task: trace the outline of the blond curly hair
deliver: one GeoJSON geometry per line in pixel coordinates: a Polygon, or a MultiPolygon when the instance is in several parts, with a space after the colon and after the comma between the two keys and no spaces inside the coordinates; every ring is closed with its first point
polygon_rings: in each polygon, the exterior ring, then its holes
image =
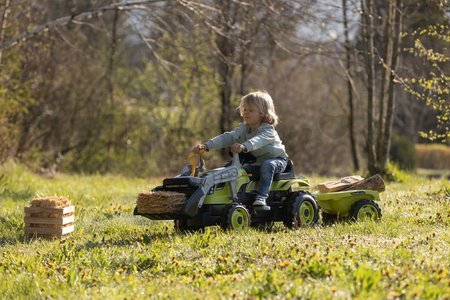
{"type": "Polygon", "coordinates": [[[272,98],[268,92],[267,93],[265,90],[252,92],[242,97],[240,103],[239,108],[241,116],[243,116],[244,108],[244,104],[256,107],[260,112],[263,116],[263,122],[276,126],[279,122],[279,119],[276,113],[272,98]]]}

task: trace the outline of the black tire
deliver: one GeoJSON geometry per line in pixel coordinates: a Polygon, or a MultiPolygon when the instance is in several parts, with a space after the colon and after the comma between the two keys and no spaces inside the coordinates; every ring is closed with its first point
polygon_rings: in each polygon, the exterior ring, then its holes
{"type": "Polygon", "coordinates": [[[249,227],[250,227],[251,222],[251,218],[250,214],[248,210],[245,206],[237,204],[234,204],[229,210],[226,219],[222,227],[226,229],[235,230],[243,229],[249,227]]]}
{"type": "Polygon", "coordinates": [[[321,211],[322,223],[324,225],[331,225],[335,223],[339,220],[339,216],[334,214],[330,214],[323,211],[321,211]]]}
{"type": "Polygon", "coordinates": [[[188,220],[184,219],[175,219],[174,222],[174,228],[176,232],[183,233],[190,233],[199,231],[203,231],[204,227],[204,226],[197,225],[193,225],[189,224],[188,220]]]}
{"type": "Polygon", "coordinates": [[[377,203],[376,204],[373,200],[365,199],[364,199],[357,202],[351,207],[350,214],[353,221],[361,221],[366,219],[370,219],[375,221],[379,221],[381,219],[382,213],[381,215],[381,210],[377,203]]]}
{"type": "Polygon", "coordinates": [[[284,221],[284,225],[289,228],[296,229],[302,227],[314,226],[318,223],[319,215],[319,211],[317,203],[314,197],[308,193],[298,192],[300,193],[295,193],[288,204],[287,215],[284,221]]]}

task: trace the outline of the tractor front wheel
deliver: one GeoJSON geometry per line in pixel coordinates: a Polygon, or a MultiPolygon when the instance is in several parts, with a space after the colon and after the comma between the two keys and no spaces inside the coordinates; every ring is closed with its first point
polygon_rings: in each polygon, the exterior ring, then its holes
{"type": "Polygon", "coordinates": [[[229,210],[225,226],[223,226],[227,229],[230,229],[235,230],[242,229],[250,226],[251,223],[250,218],[250,214],[248,210],[242,205],[233,205],[229,210]]]}
{"type": "Polygon", "coordinates": [[[363,199],[355,203],[352,207],[350,211],[351,216],[352,220],[356,221],[367,220],[367,219],[377,221],[381,219],[381,210],[377,203],[376,203],[372,200],[367,199],[363,199]]]}

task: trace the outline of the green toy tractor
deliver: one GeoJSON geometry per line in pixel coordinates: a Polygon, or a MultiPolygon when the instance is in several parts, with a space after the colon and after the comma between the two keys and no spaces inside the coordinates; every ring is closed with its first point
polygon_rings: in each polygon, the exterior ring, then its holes
{"type": "Polygon", "coordinates": [[[378,191],[361,189],[326,193],[310,193],[310,186],[308,180],[304,177],[296,177],[293,163],[289,160],[285,171],[274,176],[265,209],[252,206],[255,197],[258,184],[257,177],[247,173],[242,167],[241,163],[251,163],[251,157],[235,154],[232,161],[227,166],[207,171],[203,170],[202,159],[198,159],[192,163],[191,170],[185,169],[176,177],[164,179],[162,185],[154,188],[152,192],[177,192],[185,195],[181,209],[169,213],[149,212],[138,211],[137,205],[133,214],[156,220],[174,220],[175,229],[182,231],[200,230],[207,226],[219,225],[227,229],[237,229],[251,226],[269,228],[277,221],[283,222],[286,227],[293,228],[312,226],[318,223],[320,207],[323,225],[330,224],[340,219],[348,219],[359,221],[364,219],[377,220],[381,219],[381,209],[375,201],[380,200],[378,191]],[[194,172],[194,163],[200,171],[194,172]]]}
{"type": "Polygon", "coordinates": [[[241,164],[248,162],[245,157],[234,154],[232,162],[227,166],[207,171],[199,172],[198,176],[191,176],[186,170],[176,177],[163,179],[163,185],[155,187],[152,191],[176,192],[185,194],[185,201],[181,210],[169,213],[143,213],[138,211],[138,207],[134,209],[134,214],[143,216],[150,219],[159,220],[174,220],[175,228],[181,231],[201,230],[206,226],[219,225],[227,229],[238,229],[250,226],[261,227],[270,227],[275,222],[279,221],[289,228],[296,228],[306,226],[312,226],[318,223],[319,215],[319,209],[315,198],[309,191],[310,186],[307,179],[303,177],[296,178],[293,162],[289,161],[285,171],[275,175],[270,190],[266,210],[254,208],[252,204],[255,198],[258,182],[251,179],[251,175],[246,173],[241,164]]]}

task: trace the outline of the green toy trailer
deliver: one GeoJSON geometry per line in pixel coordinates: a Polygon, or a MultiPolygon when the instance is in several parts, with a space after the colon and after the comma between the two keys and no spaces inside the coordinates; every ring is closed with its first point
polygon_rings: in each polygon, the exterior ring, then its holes
{"type": "Polygon", "coordinates": [[[380,200],[378,191],[368,190],[350,190],[348,191],[344,191],[324,193],[314,193],[313,195],[316,199],[321,210],[322,221],[325,225],[331,223],[342,217],[345,218],[350,218],[355,221],[366,219],[379,220],[381,217],[381,209],[375,201],[379,201],[380,200]]]}

